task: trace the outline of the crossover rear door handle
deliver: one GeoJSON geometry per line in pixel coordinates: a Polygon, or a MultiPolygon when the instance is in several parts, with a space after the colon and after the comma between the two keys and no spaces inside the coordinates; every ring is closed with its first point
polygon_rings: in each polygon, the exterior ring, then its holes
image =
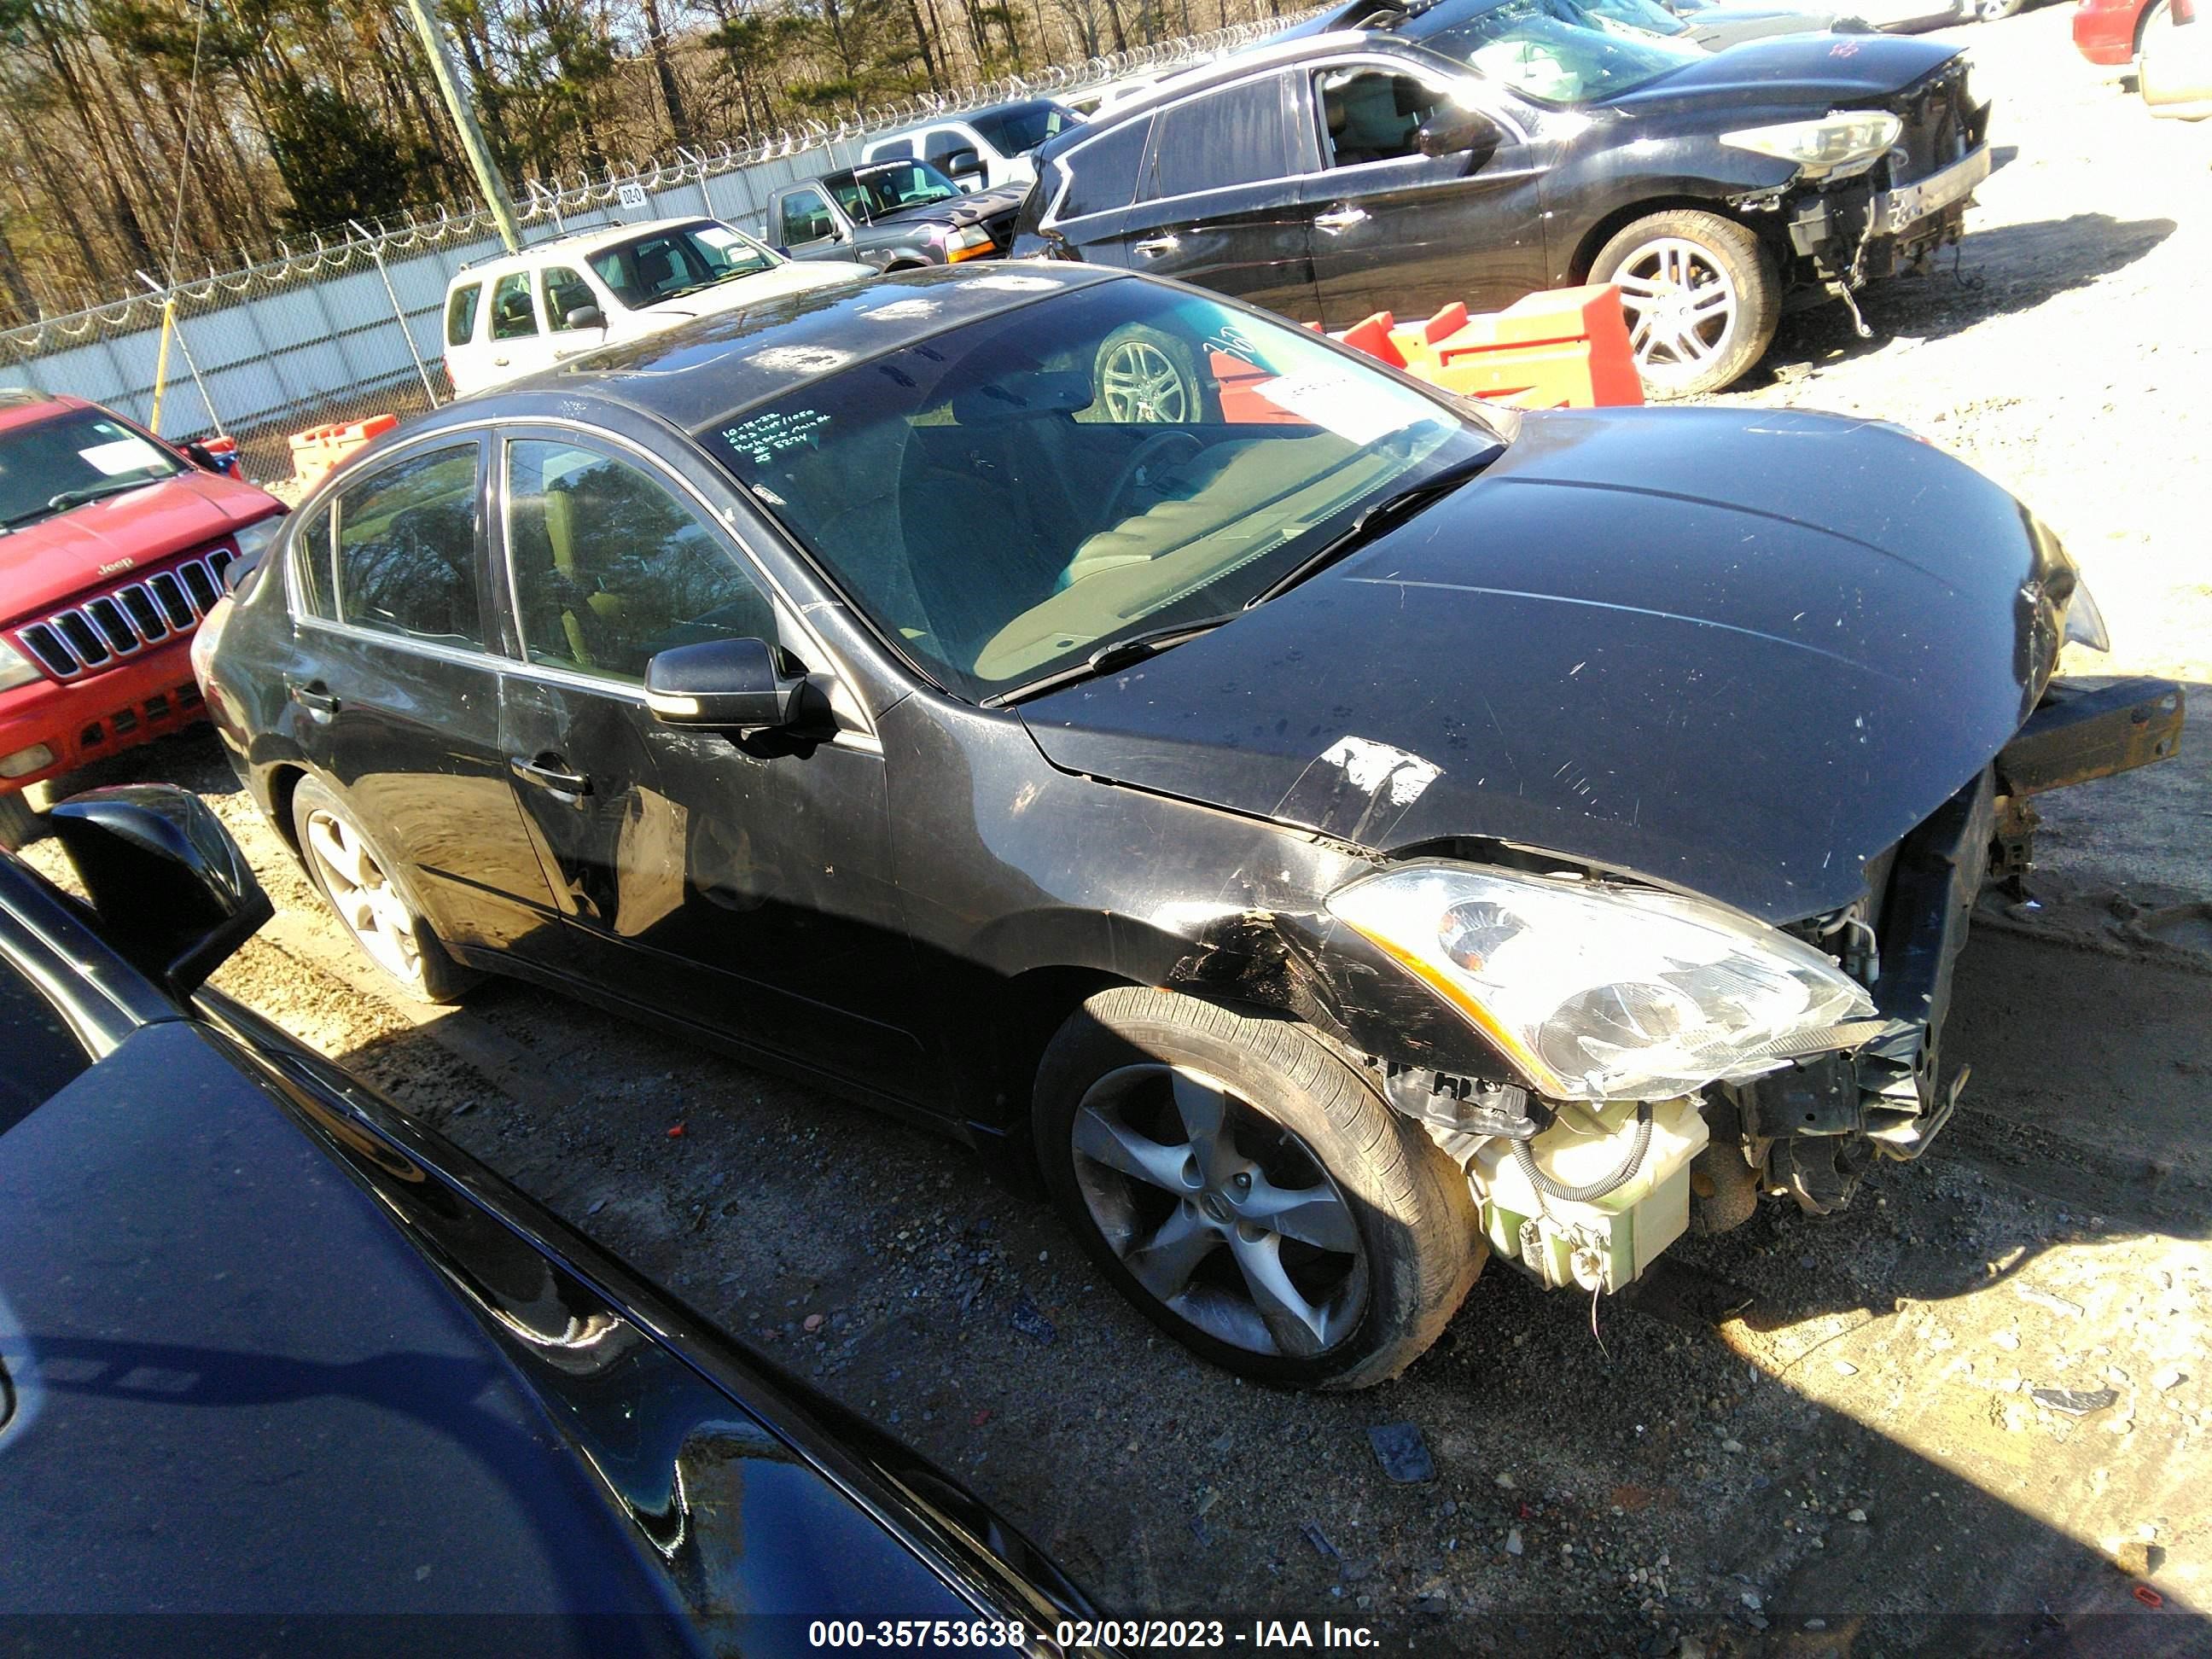
{"type": "Polygon", "coordinates": [[[290,696],[319,722],[327,721],[339,708],[339,700],[328,691],[326,684],[319,679],[304,684],[294,684],[289,688],[290,696]]]}
{"type": "Polygon", "coordinates": [[[546,753],[534,758],[519,756],[509,757],[510,769],[518,779],[541,789],[568,805],[577,805],[592,791],[589,776],[568,771],[560,756],[546,753]]]}
{"type": "Polygon", "coordinates": [[[1370,217],[1366,211],[1356,207],[1346,206],[1317,216],[1313,222],[1316,228],[1329,233],[1338,233],[1365,221],[1370,217]]]}
{"type": "Polygon", "coordinates": [[[1133,244],[1134,250],[1141,254],[1154,255],[1171,252],[1179,246],[1179,238],[1173,234],[1139,240],[1133,244]]]}

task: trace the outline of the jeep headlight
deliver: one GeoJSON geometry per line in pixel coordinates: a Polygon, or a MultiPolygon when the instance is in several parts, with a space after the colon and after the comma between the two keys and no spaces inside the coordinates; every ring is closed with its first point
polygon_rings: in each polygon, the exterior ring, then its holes
{"type": "Polygon", "coordinates": [[[0,692],[42,678],[42,673],[38,666],[6,639],[0,637],[0,692]]]}
{"type": "Polygon", "coordinates": [[[1326,908],[1434,990],[1492,1040],[1543,1097],[1582,1100],[1656,1099],[1692,1093],[1713,1082],[1741,1080],[1786,1066],[1822,1030],[1875,1012],[1867,992],[1814,948],[1718,903],[1656,891],[1434,861],[1411,864],[1357,880],[1329,896],[1326,908]]]}
{"type": "Polygon", "coordinates": [[[1894,145],[1902,130],[1899,117],[1884,112],[1832,112],[1824,118],[1744,129],[1720,135],[1721,143],[1795,163],[1808,179],[1848,177],[1867,169],[1894,145]]]}
{"type": "Polygon", "coordinates": [[[285,520],[285,514],[274,514],[234,532],[232,538],[240,559],[250,559],[266,551],[282,532],[285,520]]]}

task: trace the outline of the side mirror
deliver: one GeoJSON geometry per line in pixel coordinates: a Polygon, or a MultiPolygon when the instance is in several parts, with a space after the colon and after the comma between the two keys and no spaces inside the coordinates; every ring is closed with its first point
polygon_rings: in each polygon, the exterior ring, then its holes
{"type": "Polygon", "coordinates": [[[79,874],[104,937],[118,953],[182,1002],[272,915],[273,910],[246,859],[210,809],[198,796],[172,786],[142,783],[92,790],[56,804],[46,816],[79,874]]]}
{"type": "Polygon", "coordinates": [[[946,176],[956,182],[982,176],[986,170],[978,152],[971,148],[963,148],[949,152],[941,168],[946,176]]]}
{"type": "Polygon", "coordinates": [[[1503,140],[1504,132],[1492,118],[1478,109],[1449,103],[1439,108],[1416,134],[1416,143],[1422,155],[1433,158],[1477,151],[1486,153],[1495,149],[1503,140]]]}
{"type": "Polygon", "coordinates": [[[564,326],[569,329],[604,327],[606,321],[599,305],[587,303],[568,310],[563,318],[564,326]]]}
{"type": "Polygon", "coordinates": [[[785,675],[774,647],[757,638],[711,641],[672,647],[655,654],[647,664],[645,686],[647,705],[656,718],[667,725],[749,733],[787,728],[797,723],[804,712],[808,684],[804,675],[785,675]]]}

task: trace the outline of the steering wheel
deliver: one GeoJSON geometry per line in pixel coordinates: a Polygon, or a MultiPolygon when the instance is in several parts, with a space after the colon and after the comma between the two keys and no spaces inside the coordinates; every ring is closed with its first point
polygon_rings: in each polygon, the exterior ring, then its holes
{"type": "Polygon", "coordinates": [[[1202,453],[1205,447],[1203,441],[1188,429],[1172,428],[1144,439],[1121,469],[1107,495],[1103,523],[1109,527],[1120,522],[1124,514],[1121,512],[1123,496],[1136,483],[1146,465],[1171,446],[1179,443],[1188,446],[1192,455],[1202,453]]]}

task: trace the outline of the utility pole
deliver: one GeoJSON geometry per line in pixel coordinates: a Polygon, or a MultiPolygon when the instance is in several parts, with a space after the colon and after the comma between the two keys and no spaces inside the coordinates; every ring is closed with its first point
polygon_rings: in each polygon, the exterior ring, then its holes
{"type": "Polygon", "coordinates": [[[520,237],[517,213],[477,120],[472,105],[464,94],[446,46],[443,33],[428,0],[407,0],[408,9],[420,36],[448,111],[505,246],[510,252],[520,248],[520,237]]]}

